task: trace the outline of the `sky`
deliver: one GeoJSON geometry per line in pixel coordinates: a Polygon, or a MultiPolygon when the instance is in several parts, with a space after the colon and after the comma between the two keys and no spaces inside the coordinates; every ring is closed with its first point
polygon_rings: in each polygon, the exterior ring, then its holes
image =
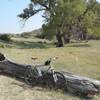
{"type": "Polygon", "coordinates": [[[29,19],[26,23],[24,27],[23,26],[22,21],[19,20],[21,19],[16,16],[22,12],[24,8],[28,6],[28,3],[30,3],[30,0],[2,0],[0,3],[0,33],[19,33],[27,31],[29,31],[40,28],[44,21],[44,20],[41,16],[41,14],[38,14],[29,19]]]}
{"type": "MultiPolygon", "coordinates": [[[[28,3],[30,3],[30,0],[2,0],[0,3],[0,33],[19,33],[23,32],[32,31],[32,30],[40,28],[44,21],[45,20],[41,17],[41,13],[37,14],[31,18],[27,21],[24,27],[23,27],[22,23],[18,17],[16,16],[21,13],[24,8],[27,7],[28,3]]],[[[100,3],[100,0],[96,0],[99,1],[100,3]]]]}

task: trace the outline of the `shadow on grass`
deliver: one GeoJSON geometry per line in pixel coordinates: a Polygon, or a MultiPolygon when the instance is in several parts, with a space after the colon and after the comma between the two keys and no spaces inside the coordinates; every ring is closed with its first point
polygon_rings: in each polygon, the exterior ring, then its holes
{"type": "Polygon", "coordinates": [[[77,97],[81,100],[94,100],[94,97],[85,97],[84,95],[74,94],[69,92],[63,91],[64,95],[68,95],[72,97],[77,97]]]}
{"type": "MultiPolygon", "coordinates": [[[[46,42],[39,41],[33,42],[35,41],[9,41],[11,42],[0,41],[0,43],[2,46],[0,47],[5,47],[2,45],[4,45],[9,48],[13,48],[26,49],[34,49],[32,48],[41,49],[46,49],[52,47],[57,47],[53,45],[55,44],[46,42]]],[[[71,43],[66,45],[68,47],[81,47],[79,48],[84,47],[82,48],[86,47],[90,47],[92,46],[87,43],[71,43]]]]}
{"type": "Polygon", "coordinates": [[[26,49],[39,48],[40,49],[46,48],[50,47],[46,45],[49,45],[44,43],[40,42],[42,43],[38,42],[34,42],[27,41],[23,42],[17,42],[13,43],[16,44],[14,45],[21,49],[26,49]]]}
{"type": "Polygon", "coordinates": [[[92,47],[90,45],[86,43],[81,43],[83,44],[77,43],[78,44],[74,43],[76,44],[71,44],[66,47],[92,47]]]}
{"type": "Polygon", "coordinates": [[[15,48],[24,49],[31,49],[35,48],[40,49],[45,49],[49,48],[53,46],[52,43],[47,43],[39,41],[41,42],[35,42],[31,41],[33,42],[29,41],[9,41],[11,42],[0,41],[0,43],[2,46],[1,47],[15,48]],[[4,45],[4,46],[3,47],[3,45],[4,45]]]}

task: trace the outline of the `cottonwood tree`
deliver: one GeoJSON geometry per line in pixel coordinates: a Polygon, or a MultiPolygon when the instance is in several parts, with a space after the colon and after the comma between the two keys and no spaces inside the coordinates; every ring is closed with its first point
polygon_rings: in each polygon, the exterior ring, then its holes
{"type": "MultiPolygon", "coordinates": [[[[60,1],[56,0],[31,0],[31,4],[29,4],[29,7],[24,9],[23,11],[24,12],[18,15],[18,16],[23,19],[26,20],[35,14],[41,11],[42,13],[43,11],[43,16],[48,24],[51,20],[52,22],[52,18],[56,15],[56,11],[55,8],[57,8],[59,4],[58,2],[60,1]]],[[[61,37],[60,30],[58,30],[58,26],[59,26],[58,24],[56,28],[57,32],[56,36],[58,41],[59,46],[63,46],[63,43],[61,37]]]]}
{"type": "Polygon", "coordinates": [[[64,43],[69,43],[70,42],[70,38],[73,32],[74,34],[79,33],[80,33],[84,35],[89,30],[92,25],[94,20],[95,20],[95,13],[93,11],[94,7],[96,3],[96,1],[94,0],[30,0],[31,2],[28,7],[24,9],[22,13],[18,15],[21,18],[26,21],[27,20],[31,17],[38,13],[38,12],[42,12],[42,17],[44,17],[45,21],[44,26],[43,24],[43,29],[46,34],[47,32],[47,35],[53,37],[51,36],[56,36],[57,42],[57,46],[60,47],[64,46],[64,43]],[[63,41],[64,39],[64,42],[63,41]]]}

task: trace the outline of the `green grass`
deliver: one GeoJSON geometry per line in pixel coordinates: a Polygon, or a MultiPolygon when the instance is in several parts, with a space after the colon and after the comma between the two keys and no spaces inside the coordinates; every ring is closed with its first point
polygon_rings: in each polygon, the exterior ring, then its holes
{"type": "MultiPolygon", "coordinates": [[[[62,48],[57,48],[48,41],[46,42],[48,43],[41,43],[39,42],[39,45],[35,44],[35,47],[34,44],[38,42],[36,41],[40,41],[42,40],[34,39],[30,39],[32,40],[26,39],[22,39],[13,39],[14,43],[9,43],[9,44],[1,42],[0,43],[0,44],[5,45],[4,47],[0,46],[0,52],[4,53],[8,58],[15,61],[16,62],[26,64],[33,64],[31,57],[36,57],[39,59],[35,62],[39,64],[45,63],[44,62],[44,61],[51,57],[60,57],[54,63],[54,65],[55,69],[60,70],[69,71],[74,73],[80,75],[96,79],[100,80],[100,41],[94,40],[90,41],[87,43],[73,43],[69,44],[62,48]],[[41,46],[41,45],[43,45],[42,49],[41,46]],[[20,45],[18,44],[23,43],[20,45]],[[28,43],[31,42],[31,44],[28,43]],[[9,45],[11,46],[8,46],[9,45]]],[[[0,81],[4,82],[2,83],[0,83],[0,91],[3,91],[2,95],[3,98],[6,98],[7,96],[3,94],[4,93],[10,96],[12,98],[6,100],[52,100],[50,99],[57,100],[81,100],[81,98],[71,95],[67,93],[66,94],[61,92],[62,91],[57,92],[53,91],[50,91],[46,89],[36,88],[30,89],[28,88],[23,90],[23,88],[17,85],[11,85],[12,81],[16,82],[15,80],[0,76],[0,81]],[[9,85],[8,86],[9,88],[7,88],[5,84],[9,85]],[[10,89],[9,89],[10,87],[12,88],[10,89]],[[8,92],[11,91],[11,93],[8,92]],[[17,93],[16,91],[17,88],[17,93]],[[6,88],[6,90],[4,89],[6,88]],[[23,92],[20,92],[21,91],[23,92]],[[29,96],[29,99],[28,98],[29,96]],[[16,99],[17,98],[19,99],[16,99]]],[[[100,96],[95,96],[93,100],[100,100],[100,96]]],[[[23,83],[17,82],[18,84],[22,84],[23,83]]],[[[0,100],[4,100],[6,99],[0,99],[0,100]]]]}

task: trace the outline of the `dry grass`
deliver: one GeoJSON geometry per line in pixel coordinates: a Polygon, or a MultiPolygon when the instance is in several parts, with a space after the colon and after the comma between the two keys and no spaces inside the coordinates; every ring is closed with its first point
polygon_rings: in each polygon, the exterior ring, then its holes
{"type": "MultiPolygon", "coordinates": [[[[55,69],[62,70],[70,71],[80,75],[86,76],[100,80],[100,41],[90,41],[87,43],[79,43],[77,44],[75,43],[67,45],[63,48],[59,48],[59,49],[52,46],[51,48],[41,48],[43,49],[37,48],[29,48],[25,49],[19,48],[11,48],[3,47],[5,48],[0,48],[0,52],[5,53],[7,57],[19,63],[32,64],[33,64],[31,57],[38,57],[38,61],[37,59],[36,63],[43,63],[47,58],[52,57],[58,56],[60,58],[55,62],[54,63],[55,69]]],[[[10,78],[2,76],[0,76],[0,100],[79,100],[83,99],[72,95],[71,95],[67,93],[66,94],[61,91],[51,91],[47,89],[39,88],[38,87],[31,89],[22,83],[10,78]]],[[[92,99],[95,100],[100,100],[100,96],[96,96],[92,99]]]]}

